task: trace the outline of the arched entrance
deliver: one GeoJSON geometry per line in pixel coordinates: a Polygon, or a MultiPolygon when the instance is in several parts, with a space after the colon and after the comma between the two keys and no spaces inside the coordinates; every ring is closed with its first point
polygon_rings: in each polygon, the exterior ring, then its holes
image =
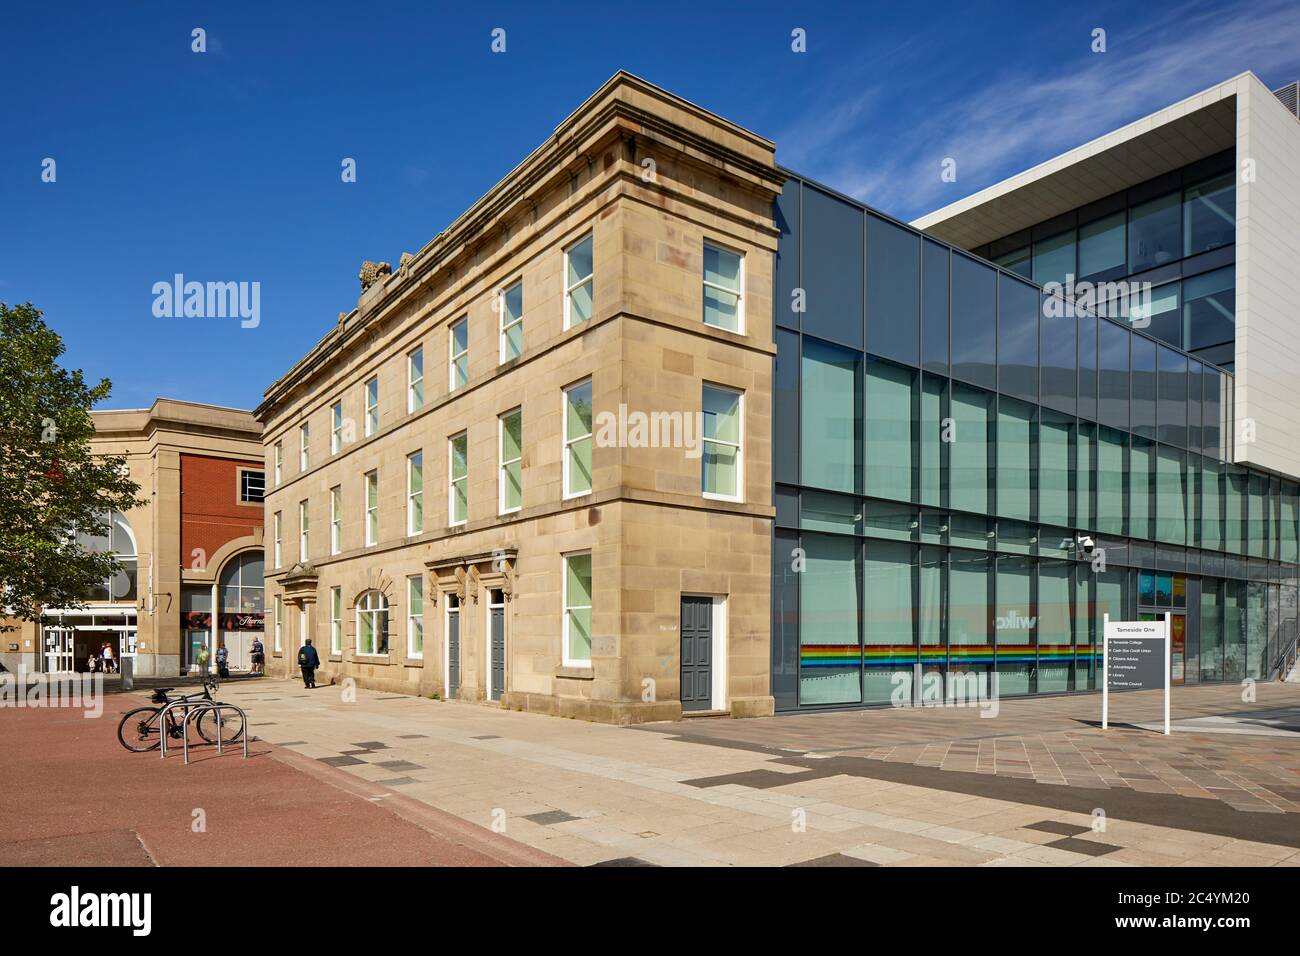
{"type": "Polygon", "coordinates": [[[260,550],[246,551],[231,557],[221,569],[216,587],[217,614],[214,623],[215,648],[213,653],[216,660],[216,650],[225,647],[229,653],[228,663],[232,670],[249,670],[251,662],[251,645],[255,638],[262,638],[264,629],[264,553],[260,550]]]}

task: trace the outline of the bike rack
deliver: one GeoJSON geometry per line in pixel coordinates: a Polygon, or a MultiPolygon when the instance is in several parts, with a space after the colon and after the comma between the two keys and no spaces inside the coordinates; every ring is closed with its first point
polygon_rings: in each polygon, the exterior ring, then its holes
{"type": "Polygon", "coordinates": [[[166,742],[168,737],[166,719],[168,712],[175,707],[182,707],[185,711],[182,723],[182,744],[185,764],[189,765],[188,746],[189,723],[199,715],[211,711],[217,712],[217,746],[219,755],[223,753],[222,725],[219,715],[222,709],[233,710],[239,714],[243,723],[243,758],[248,759],[249,724],[245,711],[236,705],[221,702],[177,700],[166,704],[159,716],[161,749],[161,760],[166,758],[166,742]]]}

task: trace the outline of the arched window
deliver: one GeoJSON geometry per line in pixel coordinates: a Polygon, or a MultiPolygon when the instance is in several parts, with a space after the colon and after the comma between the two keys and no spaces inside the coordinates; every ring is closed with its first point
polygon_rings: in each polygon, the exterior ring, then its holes
{"type": "Polygon", "coordinates": [[[120,568],[100,586],[93,589],[87,600],[91,602],[133,602],[137,599],[138,557],[137,546],[128,521],[122,513],[114,510],[105,514],[100,522],[95,527],[76,533],[77,544],[85,550],[100,553],[112,553],[120,568]]]}
{"type": "Polygon", "coordinates": [[[363,594],[357,605],[357,653],[363,655],[388,655],[388,601],[383,593],[373,590],[363,594]]]}
{"type": "Polygon", "coordinates": [[[261,552],[253,551],[237,555],[225,564],[220,577],[220,590],[221,610],[223,614],[258,615],[259,621],[264,609],[264,560],[261,552]]]}

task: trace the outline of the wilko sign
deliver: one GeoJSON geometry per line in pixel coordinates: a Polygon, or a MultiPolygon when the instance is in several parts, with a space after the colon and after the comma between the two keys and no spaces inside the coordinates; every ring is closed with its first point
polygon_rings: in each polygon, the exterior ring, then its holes
{"type": "Polygon", "coordinates": [[[1111,622],[1108,615],[1104,616],[1103,666],[1103,700],[1102,729],[1108,728],[1109,693],[1113,690],[1118,691],[1164,689],[1164,734],[1170,734],[1169,702],[1170,698],[1170,615],[1166,614],[1163,620],[1130,622],[1111,622]]]}

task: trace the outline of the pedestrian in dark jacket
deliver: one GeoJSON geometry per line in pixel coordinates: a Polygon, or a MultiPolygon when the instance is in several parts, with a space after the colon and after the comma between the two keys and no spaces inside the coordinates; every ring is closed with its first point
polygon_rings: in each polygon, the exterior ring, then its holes
{"type": "Polygon", "coordinates": [[[312,640],[308,638],[298,653],[298,662],[300,666],[305,688],[311,689],[315,687],[314,672],[319,666],[319,657],[316,650],[312,645],[312,640]]]}

